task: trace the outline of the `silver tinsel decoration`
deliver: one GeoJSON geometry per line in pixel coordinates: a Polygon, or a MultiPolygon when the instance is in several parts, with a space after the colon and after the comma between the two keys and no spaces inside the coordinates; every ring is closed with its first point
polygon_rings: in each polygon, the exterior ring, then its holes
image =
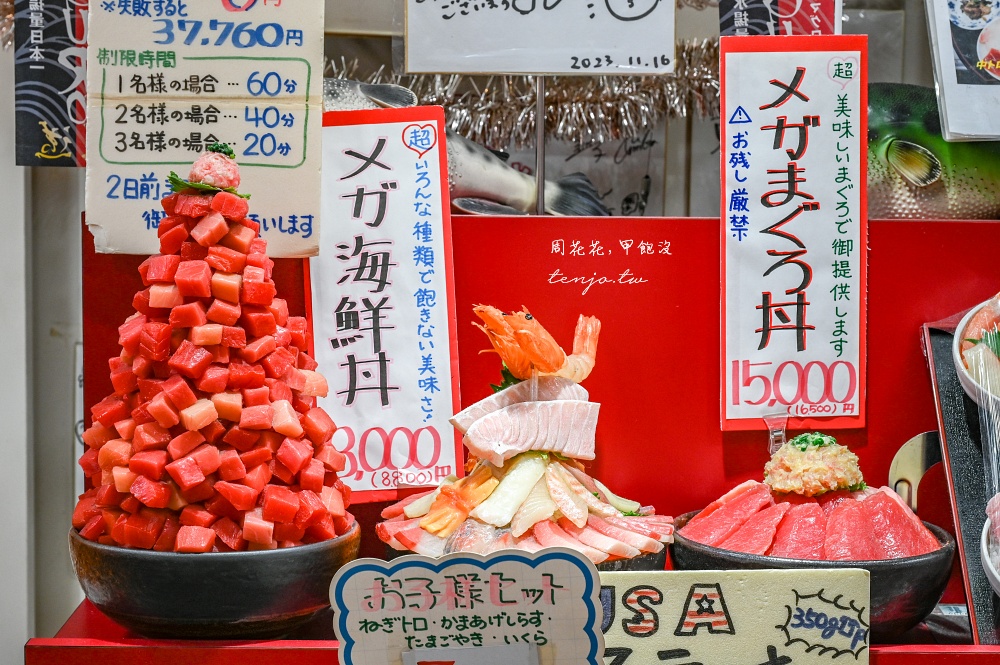
{"type": "Polygon", "coordinates": [[[14,0],[0,0],[0,43],[5,51],[13,44],[14,18],[14,0]]]}
{"type": "MultiPolygon", "coordinates": [[[[546,137],[583,146],[640,135],[666,118],[686,117],[690,113],[703,117],[717,117],[719,105],[718,39],[703,39],[677,43],[674,75],[640,77],[634,76],[546,77],[546,137]]],[[[444,107],[449,128],[474,141],[488,146],[520,149],[534,145],[535,103],[535,82],[533,76],[392,75],[383,68],[366,76],[359,73],[358,62],[327,62],[326,75],[375,83],[392,83],[411,88],[423,105],[440,105],[444,107]]]]}

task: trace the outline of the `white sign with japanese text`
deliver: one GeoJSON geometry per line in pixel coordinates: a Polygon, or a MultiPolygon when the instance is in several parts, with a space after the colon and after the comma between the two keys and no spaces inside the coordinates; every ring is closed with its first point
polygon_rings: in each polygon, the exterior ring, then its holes
{"type": "Polygon", "coordinates": [[[447,192],[443,110],[438,106],[324,114],[322,233],[320,256],[311,260],[312,308],[316,359],[330,384],[329,395],[319,401],[339,426],[332,443],[348,457],[340,479],[354,491],[354,501],[395,499],[396,488],[435,485],[450,474],[461,474],[461,443],[448,420],[459,409],[457,353],[451,260],[450,201],[447,192]]]}
{"type": "Polygon", "coordinates": [[[724,278],[722,381],[724,387],[722,420],[724,429],[763,429],[762,415],[785,412],[792,418],[788,428],[855,428],[864,426],[867,223],[866,214],[866,38],[862,36],[829,36],[821,37],[722,37],[722,247],[724,278]]]}
{"type": "Polygon", "coordinates": [[[439,0],[406,0],[406,67],[408,72],[560,74],[633,74],[642,75],[669,74],[674,71],[675,4],[666,0],[612,0],[585,2],[518,0],[511,2],[439,0]]]}
{"type": "Polygon", "coordinates": [[[870,630],[870,575],[864,569],[607,572],[600,573],[605,647],[604,655],[607,665],[643,665],[662,662],[690,665],[697,662],[706,665],[820,665],[845,662],[861,665],[869,663],[870,630]]]}
{"type": "Polygon", "coordinates": [[[276,257],[309,256],[317,253],[319,228],[320,150],[323,37],[323,0],[153,0],[141,2],[94,1],[91,8],[88,52],[87,161],[86,212],[98,252],[149,254],[158,252],[157,226],[165,215],[158,201],[171,192],[167,180],[171,170],[186,180],[190,166],[213,142],[229,143],[241,168],[240,192],[252,195],[253,218],[268,243],[269,254],[276,257]]]}
{"type": "Polygon", "coordinates": [[[340,640],[339,665],[402,665],[404,652],[446,648],[472,648],[520,645],[537,648],[538,661],[547,665],[603,665],[604,641],[600,627],[602,618],[597,568],[580,553],[566,548],[547,548],[536,553],[518,550],[502,550],[486,556],[469,553],[454,553],[437,559],[413,555],[386,561],[375,559],[358,559],[341,568],[332,581],[330,596],[335,630],[340,640]]]}

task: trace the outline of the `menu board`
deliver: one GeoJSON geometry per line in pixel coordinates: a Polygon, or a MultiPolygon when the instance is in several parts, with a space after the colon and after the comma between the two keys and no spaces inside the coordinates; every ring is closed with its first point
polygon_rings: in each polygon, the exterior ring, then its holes
{"type": "Polygon", "coordinates": [[[864,427],[865,385],[867,219],[866,215],[867,37],[842,35],[819,37],[723,37],[720,43],[722,94],[722,224],[723,290],[722,429],[763,429],[763,416],[778,413],[790,416],[789,429],[864,427]]]}
{"type": "Polygon", "coordinates": [[[172,170],[185,179],[191,163],[213,143],[227,143],[235,152],[243,178],[238,191],[253,195],[251,220],[257,221],[273,257],[310,256],[318,251],[322,95],[323,1],[229,0],[160,0],[149,2],[99,2],[91,9],[88,55],[87,180],[86,199],[87,219],[99,252],[149,254],[158,251],[157,226],[164,215],[158,201],[170,191],[167,179],[172,170]]]}
{"type": "Polygon", "coordinates": [[[340,479],[353,490],[352,502],[395,499],[397,488],[436,485],[449,475],[461,473],[461,443],[448,419],[459,410],[457,358],[450,223],[443,111],[439,106],[328,113],[324,116],[323,240],[320,256],[311,260],[312,306],[316,358],[330,383],[330,394],[319,401],[338,425],[332,444],[348,458],[340,479]]]}
{"type": "Polygon", "coordinates": [[[406,67],[408,72],[559,74],[671,74],[674,70],[674,3],[666,0],[614,0],[579,2],[556,0],[517,0],[501,2],[465,2],[454,0],[406,0],[406,67]]]}

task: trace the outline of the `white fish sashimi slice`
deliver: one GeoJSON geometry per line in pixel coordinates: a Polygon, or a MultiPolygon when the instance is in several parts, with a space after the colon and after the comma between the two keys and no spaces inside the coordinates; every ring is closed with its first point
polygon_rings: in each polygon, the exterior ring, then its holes
{"type": "Polygon", "coordinates": [[[542,453],[525,453],[513,459],[502,480],[486,500],[481,503],[470,514],[470,516],[496,527],[501,527],[510,523],[515,513],[527,497],[534,486],[545,474],[547,456],[542,453]]]}
{"type": "Polygon", "coordinates": [[[556,452],[568,457],[580,459],[594,459],[595,437],[599,404],[580,400],[553,400],[542,402],[525,402],[505,407],[476,420],[466,433],[463,442],[475,456],[499,466],[514,455],[531,450],[556,452]]]}
{"type": "Polygon", "coordinates": [[[530,530],[537,522],[550,518],[555,513],[557,506],[552,500],[548,492],[545,477],[538,480],[511,519],[511,532],[515,537],[519,537],[530,530]]]}
{"type": "Polygon", "coordinates": [[[537,541],[544,547],[567,547],[579,551],[589,558],[595,564],[601,563],[609,558],[608,554],[584,544],[574,538],[561,529],[557,524],[549,520],[545,520],[536,524],[533,529],[533,533],[537,541]]]}
{"type": "Polygon", "coordinates": [[[637,513],[642,507],[640,503],[618,496],[599,481],[595,480],[595,483],[600,491],[605,495],[607,502],[623,513],[637,513]]]}
{"type": "Polygon", "coordinates": [[[622,529],[611,524],[599,517],[591,514],[588,519],[588,525],[597,531],[603,534],[622,541],[644,552],[658,552],[662,550],[664,545],[658,541],[634,532],[630,530],[622,529]]]}
{"type": "Polygon", "coordinates": [[[559,526],[568,534],[574,537],[584,544],[595,548],[608,554],[625,558],[631,558],[641,555],[640,550],[612,537],[600,533],[588,526],[581,528],[577,527],[564,518],[559,520],[559,526]]]}
{"type": "Polygon", "coordinates": [[[418,526],[400,531],[396,533],[396,539],[409,550],[417,554],[434,557],[439,557],[443,555],[446,543],[446,539],[435,536],[418,526]]]}
{"type": "Polygon", "coordinates": [[[569,470],[567,466],[561,463],[557,463],[562,480],[579,496],[583,499],[589,511],[602,517],[617,516],[621,514],[615,507],[600,500],[586,489],[569,470]]]}
{"type": "Polygon", "coordinates": [[[599,497],[602,501],[607,501],[607,497],[603,495],[603,494],[597,485],[595,479],[591,478],[588,474],[572,464],[564,463],[564,466],[589,492],[601,494],[599,497]]]}
{"type": "Polygon", "coordinates": [[[456,552],[471,552],[485,555],[497,549],[498,541],[502,534],[494,527],[477,521],[473,519],[467,519],[452,535],[447,538],[444,550],[445,554],[456,552]]]}
{"type": "Polygon", "coordinates": [[[570,488],[563,479],[563,475],[558,464],[550,464],[546,470],[546,486],[551,498],[558,508],[560,512],[574,524],[581,527],[587,523],[588,513],[588,507],[584,499],[570,488]]]}
{"type": "Polygon", "coordinates": [[[962,353],[968,367],[968,371],[975,381],[988,392],[996,396],[1000,396],[1000,359],[992,352],[987,344],[979,343],[962,353]]]}
{"type": "MultiPolygon", "coordinates": [[[[459,432],[464,435],[476,420],[510,405],[531,401],[531,390],[530,381],[522,381],[473,404],[453,416],[450,421],[459,432]]],[[[571,380],[555,376],[538,376],[536,401],[567,400],[588,401],[589,395],[586,389],[571,380]]]]}

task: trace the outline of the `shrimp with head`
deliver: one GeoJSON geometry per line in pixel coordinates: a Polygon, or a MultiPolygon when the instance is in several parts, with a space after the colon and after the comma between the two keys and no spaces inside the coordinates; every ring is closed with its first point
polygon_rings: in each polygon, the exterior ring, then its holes
{"type": "Polygon", "coordinates": [[[573,353],[568,355],[541,324],[522,306],[522,311],[507,314],[492,306],[478,305],[473,309],[485,325],[475,324],[487,334],[495,350],[513,376],[521,380],[530,378],[533,368],[541,375],[551,375],[564,377],[579,383],[587,377],[595,365],[600,322],[596,317],[579,316],[574,336],[573,353]]]}

